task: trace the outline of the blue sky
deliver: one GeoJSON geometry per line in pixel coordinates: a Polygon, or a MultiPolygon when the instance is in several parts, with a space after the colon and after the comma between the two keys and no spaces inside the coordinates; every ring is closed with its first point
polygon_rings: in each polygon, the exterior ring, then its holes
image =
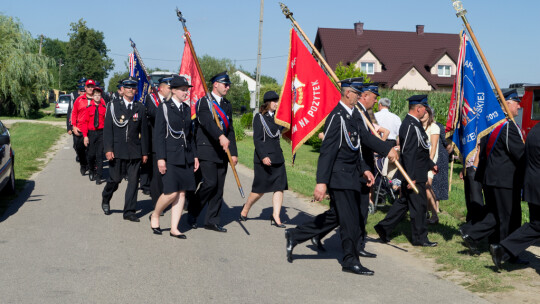
{"type": "MultiPolygon", "coordinates": [[[[260,0],[204,1],[163,1],[119,0],[83,2],[54,0],[45,1],[7,0],[2,3],[0,10],[5,15],[17,17],[33,36],[43,35],[67,41],[70,23],[83,18],[91,28],[104,32],[106,44],[115,63],[114,71],[124,71],[126,59],[131,50],[128,38],[134,39],[147,67],[178,71],[183,50],[182,29],[173,9],[178,6],[185,17],[198,55],[208,55],[233,59],[237,65],[249,71],[254,71],[256,67],[260,0]]],[[[464,6],[468,11],[467,16],[500,85],[505,87],[514,82],[540,83],[540,60],[538,56],[540,45],[538,38],[540,2],[528,0],[510,2],[499,0],[464,0],[464,6]]],[[[362,1],[282,0],[288,5],[300,25],[313,42],[318,27],[341,28],[352,28],[355,22],[362,21],[366,30],[385,30],[414,31],[417,24],[425,25],[425,32],[458,33],[463,27],[461,20],[455,16],[451,0],[394,0],[362,1]]],[[[264,10],[262,64],[262,73],[273,77],[282,82],[286,65],[288,46],[288,32],[292,24],[282,14],[277,1],[266,0],[264,10]]]]}

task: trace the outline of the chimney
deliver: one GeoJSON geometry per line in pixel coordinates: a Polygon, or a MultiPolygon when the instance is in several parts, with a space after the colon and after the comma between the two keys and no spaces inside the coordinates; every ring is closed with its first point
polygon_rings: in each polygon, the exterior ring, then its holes
{"type": "Polygon", "coordinates": [[[416,25],[416,31],[417,35],[424,35],[424,25],[416,25]]]}
{"type": "Polygon", "coordinates": [[[354,29],[357,36],[359,36],[363,34],[363,27],[364,23],[360,22],[356,22],[358,23],[354,23],[354,29]]]}

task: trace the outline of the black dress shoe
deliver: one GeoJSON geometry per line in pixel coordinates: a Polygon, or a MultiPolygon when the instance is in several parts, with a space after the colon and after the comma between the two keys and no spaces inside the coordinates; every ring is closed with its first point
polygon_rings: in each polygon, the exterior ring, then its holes
{"type": "MultiPolygon", "coordinates": [[[[155,228],[151,226],[151,228],[154,234],[161,235],[162,233],[162,231],[160,227],[159,226],[156,228],[155,228]]],[[[151,215],[150,213],[149,218],[150,223],[151,223],[151,219],[152,213],[151,215]]]]}
{"type": "Polygon", "coordinates": [[[182,239],[187,239],[186,235],[182,234],[178,235],[173,235],[175,234],[170,233],[170,236],[175,238],[182,239]]]}
{"type": "Polygon", "coordinates": [[[102,183],[102,177],[98,175],[96,175],[95,179],[96,185],[101,185],[102,183]]]}
{"type": "Polygon", "coordinates": [[[80,168],[80,172],[82,176],[84,176],[87,170],[86,166],[81,166],[80,168]]]}
{"type": "Polygon", "coordinates": [[[270,224],[275,226],[279,228],[285,228],[287,227],[283,224],[280,224],[278,225],[273,216],[273,214],[271,214],[270,217],[270,224]]]}
{"type": "Polygon", "coordinates": [[[150,190],[146,189],[144,189],[143,188],[142,193],[146,195],[150,195],[150,190]]]}
{"type": "Polygon", "coordinates": [[[95,181],[95,172],[92,170],[90,170],[89,173],[89,180],[91,181],[95,181]]]}
{"type": "Polygon", "coordinates": [[[316,236],[311,238],[311,241],[314,246],[316,246],[319,251],[325,252],[326,250],[322,244],[321,240],[320,240],[319,236],[316,236]]]}
{"type": "Polygon", "coordinates": [[[111,214],[110,209],[110,204],[108,202],[104,201],[102,201],[102,210],[103,210],[105,215],[109,215],[111,214]]]}
{"type": "Polygon", "coordinates": [[[415,246],[430,247],[435,247],[439,244],[437,242],[425,241],[427,242],[420,243],[416,243],[412,244],[415,246]]]}
{"type": "Polygon", "coordinates": [[[368,258],[376,258],[377,256],[376,254],[368,252],[364,250],[360,250],[359,252],[359,256],[361,257],[368,258]]]}
{"type": "Polygon", "coordinates": [[[131,215],[124,216],[124,220],[128,220],[134,222],[140,222],[140,219],[134,214],[129,214],[131,215]]]}
{"type": "Polygon", "coordinates": [[[193,229],[197,229],[198,227],[197,222],[197,218],[192,215],[191,216],[188,212],[187,218],[187,222],[189,226],[193,229]]]}
{"type": "Polygon", "coordinates": [[[378,235],[380,239],[383,243],[389,243],[390,241],[387,237],[386,232],[381,226],[377,225],[375,225],[374,228],[378,235]]]}
{"type": "Polygon", "coordinates": [[[492,260],[498,271],[502,269],[502,265],[504,252],[504,248],[501,245],[497,244],[491,244],[489,249],[492,259],[492,260]]]}
{"type": "Polygon", "coordinates": [[[223,232],[223,233],[227,232],[227,229],[222,226],[221,226],[217,224],[209,224],[204,226],[204,228],[208,230],[211,230],[219,232],[223,232]]]}
{"type": "Polygon", "coordinates": [[[295,240],[292,237],[292,236],[291,232],[287,229],[286,231],[285,229],[286,247],[287,260],[290,264],[293,261],[292,254],[294,248],[297,244],[295,240]]]}
{"type": "Polygon", "coordinates": [[[467,234],[465,234],[463,230],[460,228],[459,227],[459,231],[460,233],[462,238],[465,245],[471,252],[471,253],[475,255],[479,254],[478,247],[478,243],[471,237],[467,234]]]}
{"type": "Polygon", "coordinates": [[[347,272],[356,274],[361,275],[366,275],[370,276],[374,275],[374,271],[371,270],[361,265],[355,265],[353,266],[343,266],[342,269],[343,272],[347,272]]]}

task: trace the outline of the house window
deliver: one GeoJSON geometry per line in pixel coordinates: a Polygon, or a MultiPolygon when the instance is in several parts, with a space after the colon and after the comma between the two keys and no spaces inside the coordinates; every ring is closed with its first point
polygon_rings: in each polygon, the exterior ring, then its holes
{"type": "Polygon", "coordinates": [[[370,75],[374,74],[374,63],[372,62],[362,62],[361,65],[361,71],[365,72],[366,74],[370,74],[370,75]]]}
{"type": "Polygon", "coordinates": [[[438,65],[438,76],[441,77],[450,77],[451,75],[451,66],[449,65],[438,65]]]}

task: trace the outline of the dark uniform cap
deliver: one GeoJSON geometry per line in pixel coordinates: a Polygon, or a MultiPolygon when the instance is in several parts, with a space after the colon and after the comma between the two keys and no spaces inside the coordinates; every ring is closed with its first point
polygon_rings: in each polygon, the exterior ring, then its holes
{"type": "Polygon", "coordinates": [[[210,79],[211,83],[218,82],[226,84],[231,84],[230,78],[229,77],[226,70],[223,72],[218,74],[214,76],[210,79]]]}
{"type": "Polygon", "coordinates": [[[512,100],[517,102],[521,102],[521,99],[520,99],[516,89],[511,89],[504,92],[503,93],[504,98],[508,101],[508,100],[512,100]]]}
{"type": "Polygon", "coordinates": [[[365,83],[364,86],[363,90],[364,92],[368,91],[373,93],[378,96],[380,96],[378,90],[378,83],[365,83]]]}
{"type": "Polygon", "coordinates": [[[362,77],[359,77],[355,78],[351,78],[345,79],[340,81],[341,85],[342,88],[349,87],[355,91],[359,94],[361,94],[363,91],[363,86],[364,86],[363,82],[364,78],[362,77]]]}
{"type": "Polygon", "coordinates": [[[80,84],[84,84],[87,80],[88,79],[84,77],[78,80],[79,85],[80,84]]]}
{"type": "Polygon", "coordinates": [[[265,93],[263,98],[264,102],[276,101],[279,100],[279,95],[274,91],[269,91],[265,93]]]}
{"type": "Polygon", "coordinates": [[[159,84],[166,83],[167,85],[171,85],[171,80],[173,80],[173,76],[167,76],[160,78],[158,81],[159,84]]]}
{"type": "Polygon", "coordinates": [[[79,85],[78,87],[78,91],[84,91],[85,90],[85,86],[83,85],[79,85]]]}
{"type": "Polygon", "coordinates": [[[426,107],[428,107],[429,106],[428,101],[428,95],[414,95],[406,99],[409,101],[409,105],[421,104],[422,105],[426,107]]]}
{"type": "Polygon", "coordinates": [[[131,77],[127,77],[129,78],[124,79],[122,83],[124,87],[137,88],[138,81],[135,79],[131,77]]]}
{"type": "Polygon", "coordinates": [[[188,87],[192,87],[184,76],[174,75],[171,79],[169,84],[171,88],[176,88],[186,86],[188,87]]]}
{"type": "Polygon", "coordinates": [[[117,88],[119,89],[119,88],[123,87],[123,79],[119,79],[121,80],[118,80],[117,88]]]}

